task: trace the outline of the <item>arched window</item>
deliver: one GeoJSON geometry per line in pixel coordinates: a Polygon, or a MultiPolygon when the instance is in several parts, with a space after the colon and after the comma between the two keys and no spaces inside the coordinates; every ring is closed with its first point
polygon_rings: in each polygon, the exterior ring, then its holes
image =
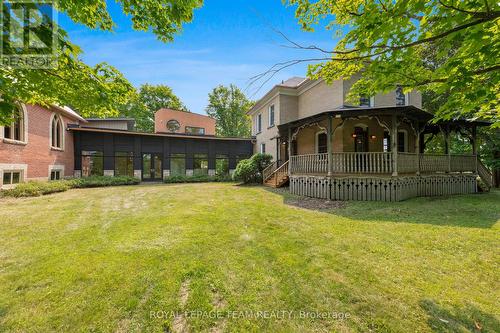
{"type": "Polygon", "coordinates": [[[12,123],[4,127],[4,138],[7,139],[24,142],[26,141],[25,124],[26,118],[25,111],[23,107],[18,107],[14,112],[13,119],[12,123]]]}
{"type": "Polygon", "coordinates": [[[327,153],[327,134],[324,132],[320,132],[316,133],[316,153],[320,154],[325,153],[327,153]]]}
{"type": "Polygon", "coordinates": [[[176,132],[180,129],[180,125],[178,121],[174,119],[170,120],[169,120],[166,125],[168,131],[171,132],[176,132]]]}
{"type": "Polygon", "coordinates": [[[60,116],[56,114],[54,114],[52,118],[51,125],[51,143],[50,143],[52,148],[63,149],[64,144],[63,141],[63,134],[64,136],[63,128],[63,124],[62,120],[60,116]]]}

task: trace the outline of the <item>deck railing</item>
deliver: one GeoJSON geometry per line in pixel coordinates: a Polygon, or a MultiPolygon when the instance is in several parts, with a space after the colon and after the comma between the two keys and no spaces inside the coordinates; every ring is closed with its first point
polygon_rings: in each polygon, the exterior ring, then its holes
{"type": "Polygon", "coordinates": [[[291,173],[307,174],[324,174],[328,172],[328,154],[323,153],[321,154],[317,154],[299,155],[291,156],[290,161],[291,173]]]}
{"type": "MultiPolygon", "coordinates": [[[[333,153],[332,155],[333,173],[366,173],[383,174],[392,172],[392,156],[390,153],[382,152],[364,152],[360,153],[352,152],[343,152],[341,153],[333,153]]],[[[325,164],[329,164],[327,160],[325,164]]]]}
{"type": "Polygon", "coordinates": [[[398,152],[398,172],[403,173],[416,173],[418,170],[418,155],[414,153],[408,153],[398,152]]]}
{"type": "Polygon", "coordinates": [[[450,168],[448,155],[430,154],[423,154],[420,158],[420,170],[422,173],[437,172],[448,172],[450,168]]]}
{"type": "MultiPolygon", "coordinates": [[[[397,172],[403,174],[419,173],[452,172],[477,172],[476,165],[476,155],[417,154],[413,153],[405,153],[399,152],[397,155],[397,172]]],[[[332,174],[390,174],[394,172],[393,156],[391,152],[336,152],[332,154],[332,174]]],[[[317,154],[299,155],[291,156],[289,169],[291,174],[317,174],[319,175],[328,174],[328,153],[317,154]]]]}

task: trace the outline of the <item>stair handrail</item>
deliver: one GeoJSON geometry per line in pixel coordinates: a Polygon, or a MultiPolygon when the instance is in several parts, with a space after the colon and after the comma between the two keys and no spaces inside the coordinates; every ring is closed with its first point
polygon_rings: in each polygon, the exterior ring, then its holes
{"type": "Polygon", "coordinates": [[[273,174],[275,170],[276,170],[278,165],[278,161],[274,161],[267,167],[263,170],[262,174],[263,182],[264,182],[270,178],[273,174]]]}
{"type": "Polygon", "coordinates": [[[278,178],[277,176],[281,173],[286,173],[288,176],[288,166],[289,162],[287,159],[287,161],[283,163],[280,167],[276,169],[276,170],[272,173],[276,175],[275,178],[275,186],[277,186],[278,178]]]}
{"type": "Polygon", "coordinates": [[[477,164],[478,165],[477,169],[479,177],[483,180],[490,189],[493,185],[493,182],[492,173],[483,163],[482,161],[478,159],[477,164]]]}

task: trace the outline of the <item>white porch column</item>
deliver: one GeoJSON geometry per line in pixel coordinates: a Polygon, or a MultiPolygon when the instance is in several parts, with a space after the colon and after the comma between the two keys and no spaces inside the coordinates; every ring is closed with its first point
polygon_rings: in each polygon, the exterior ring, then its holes
{"type": "Polygon", "coordinates": [[[391,149],[393,164],[393,169],[392,176],[397,176],[398,174],[398,143],[397,145],[398,139],[397,141],[398,133],[397,129],[398,127],[398,120],[397,115],[393,114],[391,118],[391,149]]]}
{"type": "Polygon", "coordinates": [[[333,117],[330,115],[328,115],[327,134],[327,143],[328,163],[328,177],[332,176],[333,172],[333,168],[332,143],[332,132],[333,126],[332,121],[333,123],[333,117]]]}
{"type": "Polygon", "coordinates": [[[289,163],[288,168],[288,176],[292,175],[291,174],[291,164],[290,164],[292,153],[292,130],[290,126],[288,128],[288,159],[289,163]]]}

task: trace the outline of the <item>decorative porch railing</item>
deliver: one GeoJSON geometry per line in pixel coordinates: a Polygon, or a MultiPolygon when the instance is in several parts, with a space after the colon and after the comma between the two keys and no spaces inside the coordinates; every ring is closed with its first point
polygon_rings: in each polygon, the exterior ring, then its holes
{"type": "MultiPolygon", "coordinates": [[[[390,153],[380,152],[365,152],[361,153],[351,152],[343,152],[341,153],[333,153],[332,155],[333,173],[375,173],[382,174],[392,172],[392,156],[390,153]]],[[[326,165],[328,162],[326,158],[326,165]]]]}
{"type": "Polygon", "coordinates": [[[323,153],[321,154],[295,155],[290,157],[290,165],[292,173],[309,174],[324,174],[328,172],[328,154],[323,153]]]}
{"type": "MultiPolygon", "coordinates": [[[[476,155],[451,155],[403,153],[401,152],[397,154],[397,172],[403,174],[419,173],[463,172],[476,172],[476,155]]],[[[391,174],[394,170],[394,157],[391,152],[337,152],[332,154],[332,174],[391,174]]],[[[291,156],[289,169],[291,174],[315,174],[322,175],[328,173],[328,154],[319,154],[299,155],[291,156]]]]}

